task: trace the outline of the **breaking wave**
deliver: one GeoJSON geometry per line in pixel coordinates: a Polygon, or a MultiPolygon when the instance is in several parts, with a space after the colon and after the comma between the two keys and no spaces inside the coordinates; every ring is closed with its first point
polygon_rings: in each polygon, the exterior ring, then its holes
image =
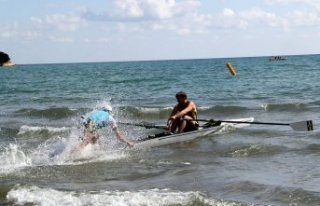
{"type": "MultiPolygon", "coordinates": [[[[264,103],[266,104],[257,105],[256,107],[252,106],[245,106],[229,105],[199,106],[198,109],[199,115],[206,116],[222,116],[246,114],[246,113],[259,110],[263,110],[269,112],[288,111],[286,112],[308,111],[319,107],[319,105],[312,103],[308,104],[298,103],[264,103]]],[[[138,119],[154,118],[161,119],[166,119],[170,114],[173,108],[174,107],[162,106],[119,106],[114,108],[115,116],[123,118],[138,119]]],[[[59,108],[52,108],[42,109],[26,108],[18,110],[13,114],[16,116],[53,119],[53,120],[62,119],[80,116],[92,110],[94,108],[74,108],[63,107],[59,108]]]]}
{"type": "Polygon", "coordinates": [[[15,115],[20,116],[38,117],[42,118],[55,119],[60,119],[70,117],[79,114],[80,111],[81,113],[81,109],[77,109],[73,108],[61,107],[63,108],[57,108],[39,109],[29,108],[21,109],[15,112],[15,115]]]}
{"type": "Polygon", "coordinates": [[[73,205],[77,206],[86,205],[108,205],[112,206],[131,205],[142,206],[146,205],[151,206],[188,205],[201,205],[224,206],[236,206],[245,205],[242,203],[225,201],[211,198],[200,192],[194,191],[185,192],[168,189],[156,189],[133,191],[97,191],[81,192],[69,191],[61,191],[49,188],[42,188],[35,186],[20,186],[18,185],[9,191],[6,197],[8,201],[17,204],[32,204],[45,206],[48,205],[73,205]]]}
{"type": "Polygon", "coordinates": [[[37,136],[44,137],[48,137],[61,134],[64,134],[71,131],[72,128],[68,127],[58,127],[40,126],[32,126],[25,125],[21,126],[17,134],[20,137],[33,137],[37,136]]]}

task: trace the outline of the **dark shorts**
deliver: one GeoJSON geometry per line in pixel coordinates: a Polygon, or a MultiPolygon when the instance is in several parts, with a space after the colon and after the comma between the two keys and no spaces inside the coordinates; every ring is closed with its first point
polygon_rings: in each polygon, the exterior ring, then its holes
{"type": "Polygon", "coordinates": [[[185,129],[184,132],[187,132],[197,130],[199,128],[199,124],[195,121],[187,121],[187,124],[185,129]]]}

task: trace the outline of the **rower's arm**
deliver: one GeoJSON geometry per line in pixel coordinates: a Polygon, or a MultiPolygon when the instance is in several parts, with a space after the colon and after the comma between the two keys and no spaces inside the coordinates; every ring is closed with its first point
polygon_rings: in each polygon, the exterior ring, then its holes
{"type": "Polygon", "coordinates": [[[173,114],[174,118],[178,118],[183,116],[194,109],[192,108],[195,108],[195,104],[192,102],[190,102],[188,106],[183,110],[179,112],[174,115],[173,114]]]}
{"type": "Polygon", "coordinates": [[[133,143],[126,138],[124,136],[118,129],[117,127],[114,127],[113,130],[115,133],[118,139],[122,142],[130,146],[131,148],[133,145],[133,143]]]}
{"type": "Polygon", "coordinates": [[[177,114],[178,112],[177,106],[175,106],[168,119],[167,124],[168,124],[171,119],[171,117],[177,114]]]}
{"type": "Polygon", "coordinates": [[[178,109],[176,105],[170,115],[170,117],[174,115],[178,112],[178,109]]]}

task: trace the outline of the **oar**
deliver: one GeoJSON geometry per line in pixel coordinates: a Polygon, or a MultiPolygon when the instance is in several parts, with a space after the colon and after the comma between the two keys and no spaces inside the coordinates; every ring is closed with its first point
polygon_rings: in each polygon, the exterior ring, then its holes
{"type": "Polygon", "coordinates": [[[118,122],[119,124],[128,125],[143,127],[144,127],[148,129],[154,128],[157,129],[167,129],[167,127],[165,126],[156,125],[153,123],[146,122],[136,123],[120,122],[118,122]]]}
{"type": "Polygon", "coordinates": [[[241,121],[223,120],[218,120],[208,119],[210,120],[204,119],[198,119],[198,121],[213,122],[217,122],[234,123],[252,124],[275,125],[286,126],[290,126],[293,130],[298,131],[312,131],[313,129],[313,124],[312,120],[302,121],[290,123],[279,123],[261,122],[251,122],[241,121]]]}

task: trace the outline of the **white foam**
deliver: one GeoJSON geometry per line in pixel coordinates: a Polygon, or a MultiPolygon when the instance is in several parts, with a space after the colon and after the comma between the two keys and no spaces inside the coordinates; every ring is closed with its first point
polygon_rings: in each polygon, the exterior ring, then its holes
{"type": "Polygon", "coordinates": [[[151,108],[145,107],[136,107],[137,109],[143,112],[148,113],[156,113],[157,111],[157,113],[161,111],[161,108],[153,108],[149,107],[151,108]]]}
{"type": "MultiPolygon", "coordinates": [[[[229,127],[240,128],[247,127],[251,125],[250,123],[249,124],[243,123],[226,123],[222,122],[221,126],[222,124],[225,127],[229,127]]],[[[231,119],[228,121],[244,122],[252,122],[254,121],[254,118],[252,117],[248,118],[238,119],[231,119]]]]}
{"type": "MultiPolygon", "coordinates": [[[[103,161],[110,162],[117,160],[123,159],[127,158],[128,153],[126,151],[116,150],[109,150],[111,151],[104,150],[104,148],[97,144],[94,145],[90,144],[84,148],[70,157],[72,161],[72,165],[73,164],[83,164],[91,162],[99,162],[103,161]]],[[[68,162],[69,165],[71,162],[68,162]]]]}
{"type": "Polygon", "coordinates": [[[123,150],[116,150],[108,148],[103,144],[98,144],[92,145],[90,144],[74,155],[72,155],[72,151],[80,142],[77,133],[72,133],[72,132],[67,138],[61,137],[53,137],[38,145],[33,148],[24,149],[18,144],[10,144],[0,149],[0,176],[16,172],[26,167],[30,167],[50,165],[75,165],[86,164],[89,162],[102,162],[100,161],[109,162],[116,161],[122,159],[128,158],[129,153],[123,150]]]}
{"type": "Polygon", "coordinates": [[[260,107],[262,107],[266,112],[268,110],[269,104],[261,104],[260,107]]]}
{"type": "Polygon", "coordinates": [[[106,99],[108,100],[103,100],[96,103],[95,108],[100,108],[104,106],[104,105],[108,105],[112,106],[110,100],[111,99],[106,99]]]}
{"type": "Polygon", "coordinates": [[[10,143],[8,147],[4,148],[4,150],[1,154],[0,152],[0,175],[3,174],[8,174],[13,172],[19,170],[24,167],[29,166],[33,163],[32,162],[31,158],[26,155],[17,144],[12,144],[10,143]]]}
{"type": "Polygon", "coordinates": [[[208,205],[221,206],[234,205],[234,203],[208,198],[200,192],[189,192],[175,191],[168,189],[155,189],[135,191],[96,191],[77,193],[79,192],[60,191],[49,188],[40,188],[36,186],[17,186],[6,194],[7,199],[15,204],[32,204],[44,206],[61,205],[72,205],[76,206],[87,205],[103,206],[107,205],[114,206],[125,206],[129,205],[142,206],[148,205],[149,206],[174,205],[187,205],[191,204],[195,201],[208,205]]]}
{"type": "Polygon", "coordinates": [[[200,106],[196,108],[198,108],[198,110],[207,110],[212,108],[212,106],[200,106]]]}
{"type": "Polygon", "coordinates": [[[44,130],[48,130],[46,131],[53,133],[58,133],[68,131],[71,129],[67,127],[55,128],[57,127],[51,127],[43,126],[45,127],[37,126],[32,126],[24,125],[22,126],[21,126],[19,130],[18,135],[22,135],[30,132],[39,132],[44,130]]]}

